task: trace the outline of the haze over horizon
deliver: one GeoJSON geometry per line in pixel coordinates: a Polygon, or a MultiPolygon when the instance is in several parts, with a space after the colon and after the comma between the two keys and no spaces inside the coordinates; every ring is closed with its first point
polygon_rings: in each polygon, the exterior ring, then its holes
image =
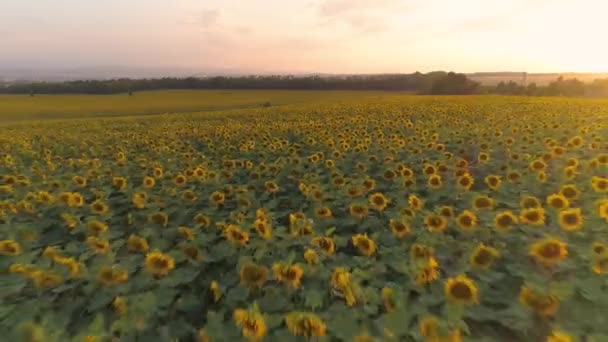
{"type": "Polygon", "coordinates": [[[602,18],[608,11],[608,3],[597,0],[533,0],[495,1],[465,0],[457,2],[433,0],[312,0],[303,2],[270,0],[244,3],[236,0],[177,0],[170,2],[159,0],[110,0],[95,3],[70,0],[51,0],[29,1],[5,0],[0,3],[0,33],[3,37],[0,70],[34,69],[53,70],[103,67],[176,69],[208,71],[231,70],[240,73],[329,73],[334,74],[403,73],[451,70],[463,72],[498,71],[557,72],[608,72],[608,47],[600,42],[601,33],[608,33],[602,18]]]}

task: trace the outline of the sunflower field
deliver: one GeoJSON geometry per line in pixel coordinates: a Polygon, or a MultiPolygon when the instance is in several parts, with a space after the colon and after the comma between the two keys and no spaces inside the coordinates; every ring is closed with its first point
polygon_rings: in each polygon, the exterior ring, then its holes
{"type": "Polygon", "coordinates": [[[491,341],[608,342],[608,102],[596,100],[501,97],[488,96],[448,97],[386,96],[321,104],[302,104],[198,113],[26,122],[2,125],[0,132],[0,330],[9,341],[491,341]]]}

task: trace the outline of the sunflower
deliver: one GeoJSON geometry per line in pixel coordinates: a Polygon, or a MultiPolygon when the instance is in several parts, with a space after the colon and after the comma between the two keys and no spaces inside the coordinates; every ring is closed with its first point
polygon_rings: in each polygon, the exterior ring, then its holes
{"type": "Polygon", "coordinates": [[[428,317],[421,318],[418,323],[419,327],[420,335],[429,339],[436,339],[438,335],[439,327],[439,321],[436,317],[432,316],[426,316],[428,317]]]}
{"type": "Polygon", "coordinates": [[[363,187],[368,191],[371,191],[375,189],[376,185],[376,181],[370,178],[366,178],[362,183],[363,187]]]}
{"type": "Polygon", "coordinates": [[[84,199],[81,194],[76,192],[69,193],[69,197],[67,203],[68,207],[82,207],[85,203],[84,199]]]}
{"type": "Polygon", "coordinates": [[[532,171],[537,172],[542,171],[546,169],[547,165],[542,159],[538,159],[533,161],[529,164],[529,169],[532,171]]]}
{"type": "Polygon", "coordinates": [[[127,184],[127,179],[124,177],[119,176],[115,176],[112,178],[112,182],[114,186],[117,190],[123,190],[126,188],[127,184]]]}
{"type": "Polygon", "coordinates": [[[247,262],[242,265],[239,271],[239,274],[241,285],[246,287],[250,289],[261,289],[264,285],[267,279],[268,274],[268,270],[265,266],[261,266],[257,264],[251,262],[247,262]]]}
{"type": "Polygon", "coordinates": [[[304,258],[308,265],[314,265],[318,263],[319,261],[319,257],[316,251],[312,249],[308,248],[307,248],[304,253],[304,258]]]}
{"type": "Polygon", "coordinates": [[[224,230],[224,234],[226,237],[226,239],[234,244],[241,246],[245,246],[248,242],[249,241],[249,237],[248,233],[243,231],[239,226],[235,225],[228,225],[224,230]]]}
{"type": "Polygon", "coordinates": [[[272,229],[270,224],[269,221],[259,218],[254,221],[253,226],[257,233],[262,239],[266,240],[270,240],[272,237],[272,229]]]}
{"type": "Polygon", "coordinates": [[[53,271],[40,270],[36,270],[30,273],[29,277],[34,283],[35,287],[43,289],[46,288],[53,288],[57,287],[63,283],[64,279],[60,274],[53,271]]]}
{"type": "Polygon", "coordinates": [[[568,334],[562,331],[556,330],[555,330],[551,332],[551,335],[547,336],[545,342],[572,342],[573,338],[568,334]]]}
{"type": "Polygon", "coordinates": [[[221,299],[222,295],[222,291],[218,282],[214,280],[210,283],[209,290],[214,303],[216,303],[221,299]]]}
{"type": "Polygon", "coordinates": [[[352,237],[352,242],[354,246],[358,249],[359,253],[366,256],[371,256],[375,253],[377,249],[376,245],[374,241],[368,238],[367,234],[357,234],[352,237]]]}
{"type": "Polygon", "coordinates": [[[182,192],[182,199],[188,201],[192,202],[197,200],[198,198],[195,192],[191,190],[186,190],[182,192]]]}
{"type": "Polygon", "coordinates": [[[597,256],[605,254],[607,251],[608,253],[608,247],[606,244],[599,242],[594,242],[592,245],[592,252],[597,256]]]}
{"type": "Polygon", "coordinates": [[[410,251],[410,258],[414,260],[422,260],[426,262],[426,260],[430,259],[434,254],[433,248],[425,245],[420,244],[416,244],[416,243],[411,246],[410,251]]]}
{"type": "Polygon", "coordinates": [[[349,207],[349,211],[351,215],[356,217],[360,219],[362,219],[368,216],[369,212],[369,208],[365,205],[361,204],[351,204],[349,207]]]}
{"type": "Polygon", "coordinates": [[[432,189],[440,189],[442,186],[443,185],[442,178],[439,174],[433,174],[428,178],[427,183],[428,187],[432,189]]]}
{"type": "Polygon", "coordinates": [[[270,193],[277,193],[279,190],[279,186],[273,181],[266,181],[264,185],[265,186],[265,190],[270,193]]]}
{"type": "Polygon", "coordinates": [[[464,173],[464,174],[458,177],[457,180],[457,186],[459,189],[467,191],[470,190],[474,183],[474,180],[472,176],[468,173],[464,173]]]}
{"type": "Polygon", "coordinates": [[[600,218],[604,218],[608,223],[608,199],[604,199],[597,202],[597,214],[600,218]]]}
{"type": "Polygon", "coordinates": [[[72,177],[72,180],[75,185],[79,187],[85,187],[87,183],[87,179],[86,178],[81,176],[76,175],[72,177]]]}
{"type": "Polygon", "coordinates": [[[369,196],[369,202],[372,207],[373,208],[378,211],[383,211],[387,206],[389,202],[388,198],[385,197],[382,193],[378,192],[377,192],[369,196]]]}
{"type": "Polygon", "coordinates": [[[351,279],[351,275],[346,269],[341,267],[337,267],[332,274],[331,280],[332,292],[338,296],[343,298],[348,306],[353,306],[356,302],[356,298],[352,286],[351,279]]]}
{"type": "Polygon", "coordinates": [[[579,198],[580,196],[580,192],[576,186],[577,185],[571,184],[566,184],[561,187],[560,192],[561,194],[570,200],[575,200],[579,198]]]}
{"type": "Polygon", "coordinates": [[[291,312],[285,316],[285,322],[288,329],[292,335],[297,336],[303,336],[308,338],[317,337],[321,337],[326,335],[326,325],[319,317],[312,313],[298,312],[291,312]]]}
{"type": "Polygon", "coordinates": [[[567,244],[555,238],[548,237],[540,241],[534,243],[530,246],[529,253],[535,260],[538,263],[545,266],[552,266],[566,259],[568,255],[568,251],[567,244]]]}
{"type": "Polygon", "coordinates": [[[124,270],[119,269],[115,266],[109,267],[111,266],[105,266],[100,269],[97,275],[97,279],[99,283],[103,286],[111,286],[117,283],[125,283],[128,279],[128,272],[124,270]]]}
{"type": "Polygon", "coordinates": [[[478,294],[478,290],[476,285],[474,281],[464,275],[460,275],[460,276],[449,278],[446,281],[444,287],[444,293],[446,298],[453,303],[469,305],[472,304],[477,304],[479,301],[478,294]]]}
{"type": "Polygon", "coordinates": [[[520,200],[520,207],[525,209],[534,208],[541,208],[542,206],[541,201],[537,198],[533,196],[529,195],[523,195],[520,200]]]}
{"type": "Polygon", "coordinates": [[[402,220],[400,220],[390,219],[389,224],[390,231],[391,231],[394,236],[400,239],[403,238],[411,233],[411,229],[408,223],[402,220]]]}
{"type": "Polygon", "coordinates": [[[497,231],[502,232],[506,232],[512,228],[512,227],[518,223],[518,217],[510,211],[506,210],[495,215],[494,222],[497,231]]]}
{"type": "Polygon", "coordinates": [[[500,252],[496,249],[492,247],[487,246],[483,243],[478,245],[471,255],[469,261],[472,266],[479,269],[485,270],[489,269],[500,255],[500,252]]]}
{"type": "Polygon", "coordinates": [[[332,217],[332,212],[330,208],[326,207],[319,207],[315,209],[315,216],[318,218],[328,218],[332,217]]]}
{"type": "Polygon", "coordinates": [[[175,263],[173,257],[162,253],[158,251],[154,251],[146,254],[145,263],[146,270],[150,273],[156,277],[160,277],[168,275],[171,270],[175,267],[175,263]]]}
{"type": "Polygon", "coordinates": [[[90,208],[93,213],[98,215],[102,215],[108,212],[109,207],[108,206],[108,205],[103,202],[99,200],[97,200],[90,204],[90,208]]]}
{"type": "Polygon", "coordinates": [[[263,315],[259,311],[256,304],[254,307],[248,310],[240,309],[236,309],[233,314],[233,318],[237,326],[242,329],[241,334],[250,341],[253,342],[261,340],[266,334],[266,324],[263,315]]]}
{"type": "Polygon", "coordinates": [[[287,284],[289,286],[294,289],[300,288],[301,279],[304,273],[302,268],[298,263],[294,264],[274,263],[272,268],[274,275],[276,281],[287,284]]]}
{"type": "Polygon", "coordinates": [[[608,192],[608,178],[606,177],[593,176],[591,180],[591,185],[595,192],[608,192]]]}
{"type": "Polygon", "coordinates": [[[477,224],[478,219],[476,215],[471,211],[467,210],[464,210],[463,212],[459,214],[456,218],[456,222],[459,227],[464,231],[469,232],[475,229],[477,224]]]}
{"type": "Polygon", "coordinates": [[[193,230],[189,228],[184,226],[180,226],[177,230],[182,236],[185,239],[189,241],[194,239],[194,235],[195,235],[193,230]]]}
{"type": "Polygon", "coordinates": [[[554,193],[556,194],[552,194],[547,197],[547,204],[551,206],[556,209],[564,209],[569,207],[570,205],[569,201],[563,194],[559,193],[554,193]]]}
{"type": "Polygon", "coordinates": [[[439,215],[444,217],[446,218],[450,218],[454,217],[455,213],[454,212],[454,208],[450,206],[441,206],[439,210],[439,215]]]}
{"type": "Polygon", "coordinates": [[[439,278],[439,264],[434,257],[429,257],[424,259],[419,259],[417,263],[419,267],[420,266],[416,274],[415,281],[419,286],[424,286],[431,283],[439,278]]]}
{"type": "Polygon", "coordinates": [[[381,289],[381,298],[384,308],[386,312],[390,312],[394,310],[396,306],[393,289],[388,287],[385,287],[381,289]]]}
{"type": "Polygon", "coordinates": [[[489,175],[484,178],[484,182],[490,190],[496,191],[499,190],[502,182],[501,176],[495,175],[489,175]]]}
{"type": "Polygon", "coordinates": [[[194,215],[193,221],[195,224],[205,228],[208,228],[211,224],[211,220],[208,216],[201,213],[194,215]]]}
{"type": "Polygon", "coordinates": [[[479,195],[474,197],[473,202],[473,208],[477,210],[487,209],[491,209],[495,206],[495,201],[491,198],[487,196],[483,195],[479,195]]]}
{"type": "Polygon", "coordinates": [[[541,316],[549,317],[554,316],[558,309],[560,304],[558,297],[552,294],[543,293],[526,286],[522,286],[520,290],[519,297],[519,302],[541,316]]]}
{"type": "Polygon", "coordinates": [[[215,191],[209,196],[209,200],[213,205],[218,206],[223,205],[225,200],[225,195],[223,192],[219,191],[215,191]]]}
{"type": "Polygon", "coordinates": [[[433,213],[427,214],[424,219],[424,223],[427,227],[428,230],[433,233],[437,233],[442,232],[446,229],[447,225],[447,220],[445,217],[433,213]]]}
{"type": "Polygon", "coordinates": [[[187,182],[187,178],[185,175],[181,174],[177,174],[174,178],[173,181],[176,186],[182,186],[186,184],[187,182]]]}
{"type": "Polygon", "coordinates": [[[120,315],[121,316],[126,314],[128,309],[127,304],[127,302],[125,298],[121,296],[116,296],[112,302],[112,307],[116,314],[120,315]]]}
{"type": "Polygon", "coordinates": [[[383,174],[383,178],[388,181],[392,181],[393,180],[397,177],[397,173],[393,170],[391,169],[387,169],[389,170],[385,170],[383,174]]]}
{"type": "Polygon", "coordinates": [[[127,241],[127,245],[129,252],[136,253],[144,253],[148,251],[149,249],[149,245],[146,239],[142,237],[132,234],[131,234],[128,239],[127,241]]]}
{"type": "Polygon", "coordinates": [[[604,274],[608,273],[608,255],[604,254],[599,255],[594,258],[592,268],[593,272],[597,274],[604,274]]]}
{"type": "Polygon", "coordinates": [[[142,181],[142,183],[143,187],[148,189],[153,188],[155,184],[155,180],[154,178],[149,176],[145,176],[142,181]]]}
{"type": "Polygon", "coordinates": [[[533,226],[541,226],[545,225],[545,210],[542,208],[526,208],[521,210],[519,220],[523,224],[527,224],[533,226]]]}
{"type": "Polygon", "coordinates": [[[145,205],[148,197],[146,193],[144,192],[138,192],[140,191],[136,192],[132,195],[132,202],[135,207],[139,209],[141,209],[145,208],[145,205]]]}
{"type": "Polygon", "coordinates": [[[11,240],[3,240],[1,241],[0,242],[0,255],[13,257],[21,254],[21,247],[19,243],[15,241],[11,240]]]}
{"type": "Polygon", "coordinates": [[[87,226],[90,234],[95,235],[99,235],[106,232],[108,229],[108,225],[98,220],[92,220],[87,223],[87,226]]]}
{"type": "Polygon", "coordinates": [[[480,152],[478,155],[478,161],[481,163],[487,163],[490,159],[490,155],[486,152],[480,152]]]}
{"type": "Polygon", "coordinates": [[[164,227],[168,225],[169,218],[166,212],[157,212],[152,214],[148,217],[149,222],[160,225],[164,227]]]}
{"type": "Polygon", "coordinates": [[[360,186],[355,185],[351,185],[346,188],[346,192],[349,197],[353,198],[362,196],[364,193],[364,188],[363,188],[360,186]]]}
{"type": "Polygon", "coordinates": [[[584,223],[584,219],[580,208],[573,208],[569,209],[564,209],[559,211],[558,216],[558,220],[561,228],[567,231],[576,231],[581,229],[584,223]]]}
{"type": "Polygon", "coordinates": [[[424,201],[414,194],[410,194],[408,197],[408,204],[411,209],[415,211],[421,211],[424,206],[424,201]]]}
{"type": "Polygon", "coordinates": [[[110,245],[108,241],[104,239],[100,239],[96,237],[91,236],[86,239],[86,242],[89,246],[95,253],[96,254],[107,254],[110,250],[110,245]]]}

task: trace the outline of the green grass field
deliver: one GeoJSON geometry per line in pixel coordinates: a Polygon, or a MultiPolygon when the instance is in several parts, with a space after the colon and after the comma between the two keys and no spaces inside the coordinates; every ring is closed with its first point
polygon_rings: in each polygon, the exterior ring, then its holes
{"type": "MultiPolygon", "coordinates": [[[[26,95],[0,95],[0,121],[29,120],[133,115],[196,112],[218,110],[239,109],[261,107],[264,102],[270,102],[273,106],[290,104],[340,102],[358,99],[368,99],[386,94],[381,92],[329,91],[292,91],[268,90],[254,91],[246,90],[180,90],[178,91],[161,91],[139,92],[130,97],[126,94],[106,95],[37,95],[33,97],[26,95]]],[[[405,93],[387,93],[393,96],[405,93]]]]}

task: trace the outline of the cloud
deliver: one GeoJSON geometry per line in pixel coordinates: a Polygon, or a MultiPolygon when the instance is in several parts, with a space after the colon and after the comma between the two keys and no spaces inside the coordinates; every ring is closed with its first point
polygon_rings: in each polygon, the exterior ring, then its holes
{"type": "Polygon", "coordinates": [[[375,33],[390,30],[387,18],[391,13],[409,8],[409,5],[403,0],[325,0],[317,4],[317,11],[320,26],[327,26],[345,24],[358,33],[375,33]]]}
{"type": "Polygon", "coordinates": [[[204,27],[208,27],[213,26],[218,24],[221,16],[220,10],[213,9],[211,10],[203,10],[200,14],[198,21],[199,24],[204,27]]]}

